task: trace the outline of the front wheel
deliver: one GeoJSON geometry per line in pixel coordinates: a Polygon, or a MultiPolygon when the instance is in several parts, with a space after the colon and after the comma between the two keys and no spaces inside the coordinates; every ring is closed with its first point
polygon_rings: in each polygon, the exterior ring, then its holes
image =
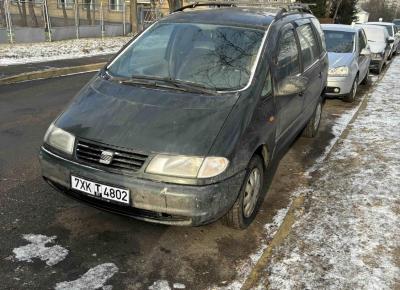
{"type": "Polygon", "coordinates": [[[358,87],[358,77],[356,77],[353,83],[350,93],[346,95],[343,99],[346,103],[347,102],[351,103],[355,101],[357,91],[358,87]]]}
{"type": "Polygon", "coordinates": [[[254,155],[250,161],[246,170],[246,174],[242,186],[241,190],[237,199],[233,206],[225,216],[224,219],[225,224],[236,229],[246,229],[254,219],[258,211],[263,196],[262,192],[264,188],[264,171],[263,162],[260,156],[254,155]]]}
{"type": "Polygon", "coordinates": [[[303,132],[303,136],[305,137],[312,138],[316,136],[319,128],[322,114],[322,100],[323,99],[319,98],[318,103],[312,116],[308,122],[303,132]]]}

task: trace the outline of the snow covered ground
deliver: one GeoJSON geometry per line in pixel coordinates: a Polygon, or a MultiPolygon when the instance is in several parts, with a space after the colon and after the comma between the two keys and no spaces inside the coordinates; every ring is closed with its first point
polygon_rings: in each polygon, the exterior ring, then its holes
{"type": "Polygon", "coordinates": [[[272,289],[400,289],[400,85],[398,81],[400,74],[400,58],[396,58],[384,77],[378,84],[370,96],[366,108],[362,107],[356,120],[350,125],[349,132],[341,139],[328,157],[314,173],[306,192],[306,201],[289,236],[281,246],[274,250],[271,262],[265,270],[259,289],[263,289],[267,286],[272,289]]]}
{"type": "Polygon", "coordinates": [[[85,57],[98,55],[111,54],[116,52],[127,42],[132,38],[130,37],[109,37],[103,39],[99,38],[85,39],[78,39],[50,42],[23,44],[0,44],[0,66],[28,63],[48,61],[63,59],[69,59],[85,57]]]}

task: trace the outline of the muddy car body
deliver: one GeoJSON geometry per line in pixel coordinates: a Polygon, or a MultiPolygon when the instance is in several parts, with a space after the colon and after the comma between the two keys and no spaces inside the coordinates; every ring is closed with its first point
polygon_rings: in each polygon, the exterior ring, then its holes
{"type": "Polygon", "coordinates": [[[264,180],[279,152],[304,130],[305,135],[314,137],[318,129],[322,104],[321,96],[326,84],[328,65],[327,53],[324,48],[323,33],[314,15],[297,11],[275,13],[241,8],[219,8],[174,13],[153,25],[126,45],[114,59],[81,90],[69,106],[53,123],[46,134],[40,154],[43,177],[53,186],[65,193],[100,208],[148,221],[178,225],[200,225],[214,221],[224,216],[229,225],[244,229],[253,219],[264,196],[265,187],[264,180]],[[142,57],[150,51],[152,57],[142,57]],[[212,68],[212,79],[207,75],[212,68]],[[134,50],[142,45],[143,49],[134,50]],[[179,41],[175,47],[173,41],[179,41]]]}

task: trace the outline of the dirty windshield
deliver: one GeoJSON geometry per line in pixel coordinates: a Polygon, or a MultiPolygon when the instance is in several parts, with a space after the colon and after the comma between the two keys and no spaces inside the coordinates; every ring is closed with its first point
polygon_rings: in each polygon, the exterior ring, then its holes
{"type": "Polygon", "coordinates": [[[325,33],[325,37],[327,50],[328,52],[341,53],[349,53],[353,52],[354,44],[354,33],[352,32],[336,31],[329,30],[325,30],[324,33],[325,33]]]}
{"type": "Polygon", "coordinates": [[[163,78],[204,87],[215,90],[237,90],[245,87],[249,80],[252,68],[255,63],[262,40],[264,32],[259,30],[229,26],[214,25],[206,24],[165,23],[153,26],[127,48],[108,68],[110,75],[127,78],[153,77],[157,79],[163,78]]]}

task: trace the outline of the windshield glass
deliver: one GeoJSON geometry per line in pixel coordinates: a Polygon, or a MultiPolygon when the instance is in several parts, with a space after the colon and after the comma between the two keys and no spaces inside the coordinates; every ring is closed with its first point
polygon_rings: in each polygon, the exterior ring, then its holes
{"type": "Polygon", "coordinates": [[[264,31],[239,27],[190,23],[166,23],[153,26],[129,46],[108,68],[109,72],[114,76],[127,78],[138,77],[166,78],[204,87],[215,90],[237,90],[246,86],[249,80],[252,68],[262,41],[264,31]]]}
{"type": "Polygon", "coordinates": [[[385,42],[385,34],[383,29],[382,29],[371,27],[366,26],[365,28],[364,26],[364,30],[366,34],[368,41],[377,42],[385,42]]]}
{"type": "Polygon", "coordinates": [[[338,31],[328,30],[324,30],[327,50],[328,52],[341,53],[349,53],[353,52],[354,46],[354,37],[355,33],[353,32],[338,31]]]}
{"type": "Polygon", "coordinates": [[[389,34],[389,36],[393,36],[393,32],[392,25],[378,24],[374,24],[380,26],[381,26],[386,28],[389,34]]]}

